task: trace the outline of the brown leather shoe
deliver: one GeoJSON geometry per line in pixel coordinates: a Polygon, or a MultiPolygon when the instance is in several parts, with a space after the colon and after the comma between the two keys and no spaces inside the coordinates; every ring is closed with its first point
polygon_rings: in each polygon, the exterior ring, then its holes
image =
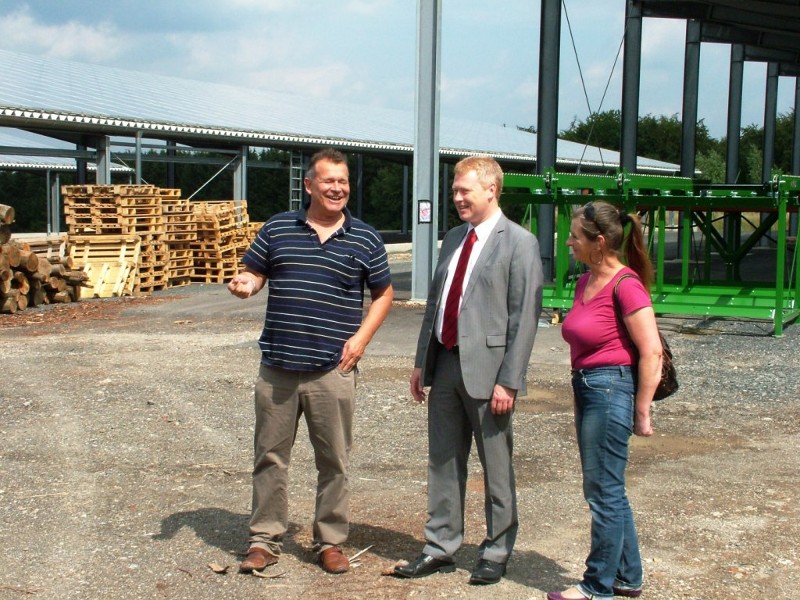
{"type": "Polygon", "coordinates": [[[251,547],[248,551],[247,557],[239,564],[239,572],[248,573],[254,571],[261,571],[267,567],[278,562],[278,557],[259,547],[251,547]]]}
{"type": "Polygon", "coordinates": [[[327,548],[320,553],[320,561],[322,569],[331,574],[339,574],[347,572],[351,566],[348,559],[342,552],[340,546],[332,546],[327,548]]]}

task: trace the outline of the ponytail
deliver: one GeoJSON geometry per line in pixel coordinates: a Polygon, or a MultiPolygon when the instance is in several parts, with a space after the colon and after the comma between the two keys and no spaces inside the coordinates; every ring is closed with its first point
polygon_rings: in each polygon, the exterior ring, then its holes
{"type": "Polygon", "coordinates": [[[626,214],[624,210],[620,210],[620,221],[623,227],[630,222],[629,230],[623,241],[623,253],[625,257],[627,265],[636,273],[642,282],[646,290],[649,291],[654,278],[654,270],[647,251],[643,234],[640,217],[636,214],[626,214]]]}

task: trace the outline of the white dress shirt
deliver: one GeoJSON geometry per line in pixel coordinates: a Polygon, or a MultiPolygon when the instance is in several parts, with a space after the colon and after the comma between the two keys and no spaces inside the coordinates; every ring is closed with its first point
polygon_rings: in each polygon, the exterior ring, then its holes
{"type": "Polygon", "coordinates": [[[459,312],[461,299],[470,279],[473,269],[488,238],[502,215],[502,211],[498,210],[495,214],[475,227],[470,226],[460,245],[453,254],[448,267],[448,271],[436,317],[436,336],[440,343],[442,330],[444,309],[459,258],[470,229],[475,229],[476,239],[474,243],[466,269],[459,304],[459,312]]]}

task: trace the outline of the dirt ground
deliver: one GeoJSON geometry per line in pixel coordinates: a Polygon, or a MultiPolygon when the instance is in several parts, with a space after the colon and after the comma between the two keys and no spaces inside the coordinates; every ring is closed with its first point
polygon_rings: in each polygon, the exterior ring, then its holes
{"type": "MultiPolygon", "coordinates": [[[[544,598],[546,591],[566,588],[579,579],[588,547],[589,515],[581,496],[580,475],[572,425],[568,351],[557,326],[540,328],[530,366],[530,393],[519,401],[515,418],[515,449],[521,529],[506,578],[499,585],[475,588],[466,584],[483,532],[482,477],[477,459],[471,461],[465,546],[457,554],[457,572],[410,581],[381,575],[398,560],[414,558],[421,549],[426,497],[426,414],[409,399],[407,384],[422,307],[400,300],[362,359],[352,471],[352,532],[345,549],[349,556],[369,547],[351,573],[327,576],[313,562],[309,527],[314,504],[315,472],[305,429],[302,425],[290,472],[290,532],[281,561],[261,578],[235,572],[246,543],[252,452],[252,387],[258,364],[257,338],[263,318],[264,297],[243,301],[230,297],[222,286],[195,285],[157,293],[153,299],[92,300],[0,317],[2,364],[0,443],[0,598],[189,598],[196,600],[227,598],[544,598]]],[[[667,318],[659,320],[674,350],[682,386],[677,395],[655,406],[655,437],[633,440],[628,482],[645,560],[645,599],[793,598],[800,587],[800,511],[796,500],[800,459],[800,325],[789,326],[782,338],[771,337],[769,324],[667,318]]]]}

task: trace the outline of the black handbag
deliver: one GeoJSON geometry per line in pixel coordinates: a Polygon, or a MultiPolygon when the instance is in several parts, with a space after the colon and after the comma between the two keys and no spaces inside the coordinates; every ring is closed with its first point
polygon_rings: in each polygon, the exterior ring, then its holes
{"type": "MultiPolygon", "coordinates": [[[[654,393],[653,400],[661,400],[670,396],[678,390],[679,386],[676,370],[673,361],[673,355],[670,347],[660,330],[658,332],[662,347],[662,366],[661,377],[654,393]]],[[[614,308],[618,319],[624,324],[621,313],[617,296],[617,288],[619,284],[623,279],[637,276],[627,273],[619,277],[615,284],[612,295],[613,296],[614,308]]]]}

